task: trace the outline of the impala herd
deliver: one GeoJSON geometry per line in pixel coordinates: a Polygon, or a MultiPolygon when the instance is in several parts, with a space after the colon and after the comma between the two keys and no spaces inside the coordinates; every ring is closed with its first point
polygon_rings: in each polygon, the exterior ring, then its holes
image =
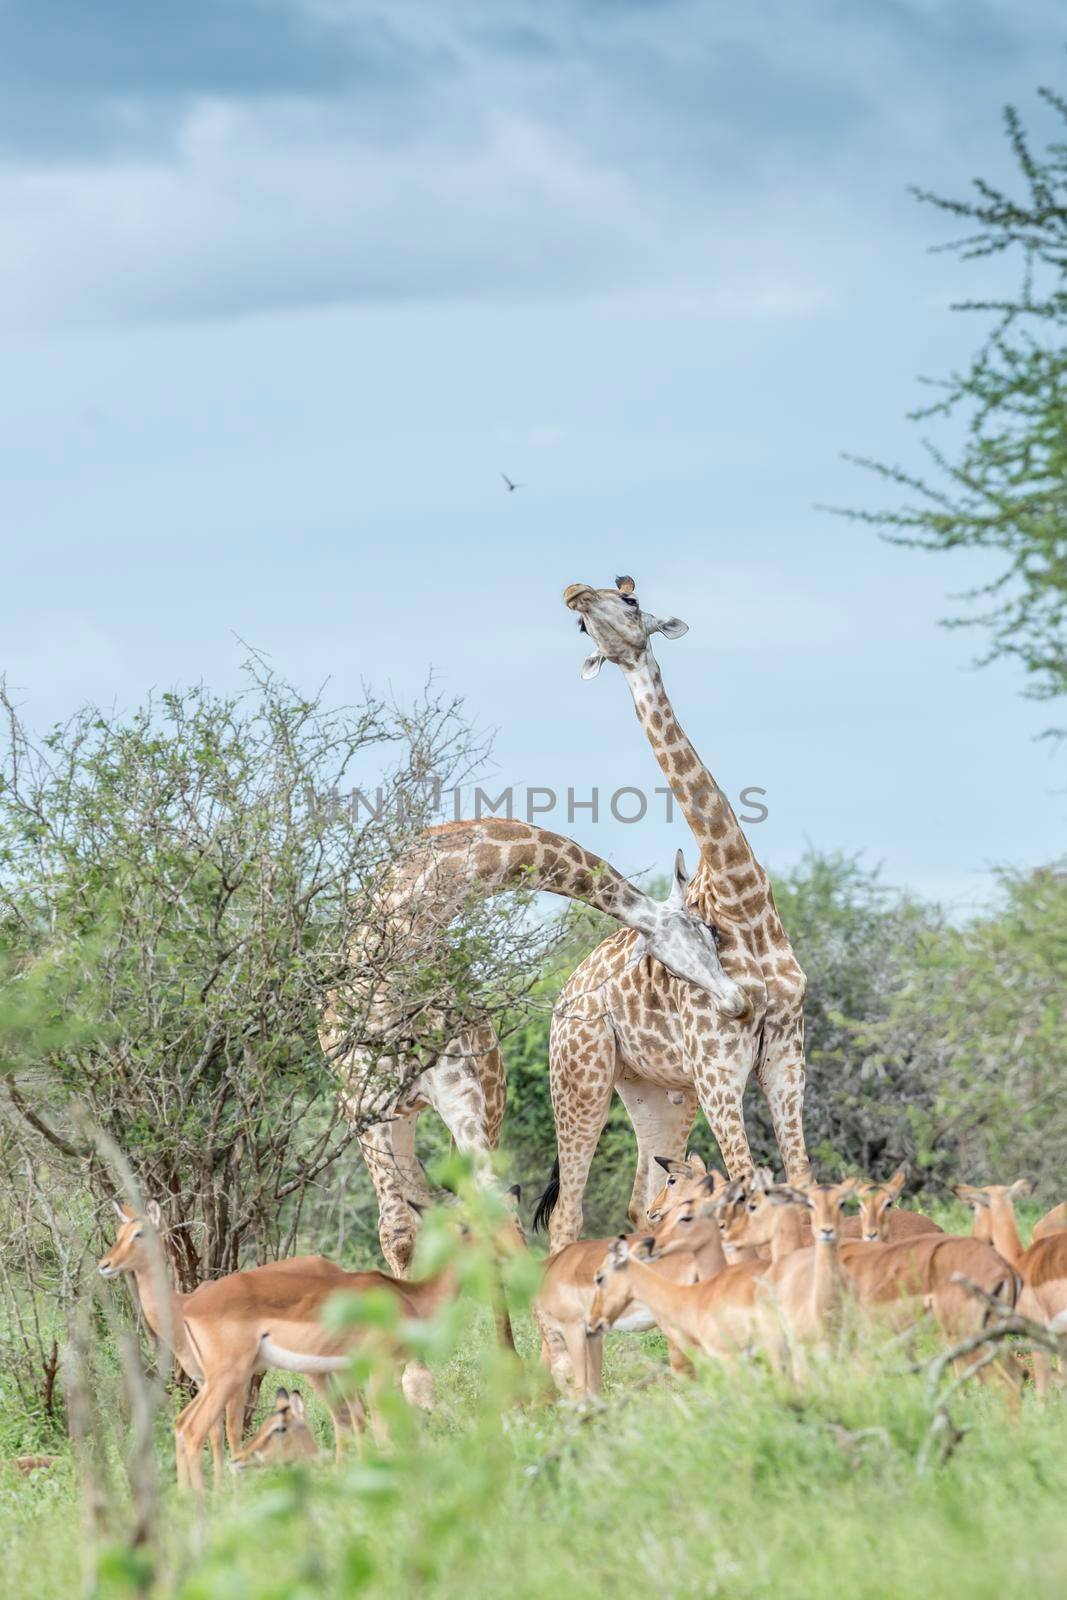
{"type": "MultiPolygon", "coordinates": [[[[660,1159],[665,1182],[648,1209],[648,1233],[573,1242],[544,1261],[532,1310],[542,1337],[542,1359],[560,1393],[579,1401],[600,1396],[604,1333],[663,1330],[675,1372],[690,1373],[693,1355],[731,1366],[759,1352],[776,1368],[803,1380],[816,1351],[844,1357],[844,1333],[866,1325],[901,1332],[929,1313],[946,1342],[982,1335],[995,1301],[1057,1332],[1067,1331],[1067,1205],[1057,1205],[1035,1225],[1029,1249],[1021,1245],[1013,1205],[1031,1186],[958,1186],[954,1192],[975,1212],[971,1235],[946,1234],[930,1217],[898,1207],[905,1169],[885,1183],[779,1184],[766,1168],[731,1182],[692,1153],[683,1161],[660,1159]]],[[[426,1322],[459,1293],[460,1275],[452,1263],[421,1281],[399,1279],[377,1271],[349,1272],[316,1255],[235,1272],[183,1295],[168,1281],[158,1244],[164,1223],[155,1203],[141,1216],[116,1203],[121,1225],[112,1248],[98,1266],[104,1278],[131,1274],[145,1320],[199,1390],[174,1423],[178,1482],[201,1490],[203,1445],[210,1440],[216,1484],[222,1479],[224,1422],[232,1466],[295,1460],[318,1453],[299,1392],[278,1389],[275,1408],[247,1444],[241,1436],[249,1385],[255,1376],[274,1369],[303,1374],[330,1411],[338,1458],[349,1430],[360,1436],[369,1424],[381,1445],[389,1438],[377,1405],[383,1385],[395,1380],[410,1405],[429,1412],[434,1402],[430,1369],[405,1354],[401,1336],[386,1338],[385,1353],[361,1394],[343,1374],[367,1334],[359,1326],[337,1329],[322,1319],[326,1303],[339,1291],[384,1293],[406,1324],[426,1322]]],[[[495,1255],[525,1251],[515,1186],[491,1244],[495,1255]]],[[[981,1372],[1018,1386],[1021,1370],[1009,1353],[981,1372]]],[[[1048,1356],[1033,1362],[1038,1391],[1048,1389],[1048,1356]]]]}

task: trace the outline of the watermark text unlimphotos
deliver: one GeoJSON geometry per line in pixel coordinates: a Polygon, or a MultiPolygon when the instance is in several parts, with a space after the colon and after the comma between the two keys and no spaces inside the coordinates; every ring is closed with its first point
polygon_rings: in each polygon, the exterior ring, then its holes
{"type": "MultiPolygon", "coordinates": [[[[459,821],[495,817],[541,825],[550,822],[598,824],[610,821],[627,826],[648,820],[673,823],[680,801],[667,785],[650,789],[626,784],[609,792],[596,786],[580,792],[571,786],[562,791],[548,785],[507,785],[494,795],[489,788],[474,786],[446,786],[438,780],[428,781],[425,805],[419,813],[459,821]]],[[[381,821],[389,814],[413,808],[410,796],[406,800],[380,787],[372,791],[356,788],[343,793],[334,789],[326,799],[324,807],[332,817],[347,813],[352,821],[381,821]]],[[[739,820],[749,827],[764,822],[769,815],[765,788],[750,784],[739,791],[736,807],[739,820]]]]}

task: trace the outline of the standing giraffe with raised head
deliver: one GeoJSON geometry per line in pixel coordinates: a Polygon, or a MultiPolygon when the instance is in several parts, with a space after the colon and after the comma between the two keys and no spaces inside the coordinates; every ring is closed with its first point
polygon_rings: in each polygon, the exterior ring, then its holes
{"type": "MultiPolygon", "coordinates": [[[[521,822],[487,817],[428,828],[393,868],[382,887],[384,919],[418,940],[420,930],[446,926],[474,893],[488,895],[514,887],[544,891],[582,901],[620,921],[628,931],[632,960],[647,950],[661,972],[669,971],[695,996],[700,995],[727,1014],[745,1010],[747,1003],[735,981],[724,973],[712,932],[685,904],[688,877],[679,851],[669,898],[663,903],[652,900],[599,858],[563,836],[521,822]]],[[[379,1233],[384,1257],[398,1277],[407,1271],[413,1253],[416,1221],[410,1201],[421,1202],[426,1183],[414,1152],[414,1123],[420,1109],[433,1104],[463,1152],[482,1158],[493,1146],[499,1122],[491,1123],[479,1067],[497,1047],[489,1027],[449,1045],[442,1057],[423,1068],[387,1055],[379,1061],[365,1047],[346,1044],[345,996],[330,996],[319,1030],[321,1045],[344,1080],[346,1113],[362,1124],[375,1119],[361,1138],[380,1204],[379,1233]]],[[[383,1038],[390,1038],[396,1003],[385,988],[371,996],[355,997],[379,1022],[383,1038]]]]}
{"type": "Polygon", "coordinates": [[[581,1235],[583,1190],[596,1146],[616,1089],[627,1107],[638,1138],[639,1160],[630,1213],[635,1223],[649,1203],[654,1156],[682,1157],[698,1103],[705,1112],[730,1174],[739,1177],[753,1166],[743,1118],[743,1092],[753,1069],[767,1098],[787,1178],[795,1184],[809,1172],[802,1123],[804,1083],[803,1006],[806,980],[777,913],[767,874],[754,856],[735,814],[676,719],[649,641],[656,632],[673,639],[687,632],[687,624],[641,611],[631,578],[620,578],[612,590],[573,583],[563,595],[597,649],[583,665],[582,678],[594,677],[605,659],[620,667],[658,763],[700,847],[700,861],[688,889],[687,903],[715,933],[724,970],[746,998],[740,1014],[669,974],[647,954],[635,960],[632,935],[623,930],[607,938],[582,962],[561,992],[552,1023],[550,1074],[558,1144],[558,1184],[549,1232],[553,1252],[581,1235]]]}

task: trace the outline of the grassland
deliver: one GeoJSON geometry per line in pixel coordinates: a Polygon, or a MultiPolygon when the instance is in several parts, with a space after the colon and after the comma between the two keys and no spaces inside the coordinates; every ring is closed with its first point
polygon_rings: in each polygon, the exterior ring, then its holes
{"type": "MultiPolygon", "coordinates": [[[[735,1376],[708,1369],[693,1383],[667,1377],[659,1336],[609,1340],[603,1410],[499,1402],[504,1373],[485,1321],[469,1328],[438,1376],[439,1408],[385,1459],[374,1456],[284,1473],[252,1473],[228,1484],[202,1515],[167,1487],[162,1504],[157,1590],[184,1600],[306,1600],[313,1596],[422,1595],[440,1600],[502,1595],[527,1600],[648,1594],[738,1600],[878,1600],[907,1595],[940,1600],[1061,1596],[1067,1589],[1067,1410],[1057,1397],[1043,1407],[1029,1395],[1016,1415],[996,1391],[976,1388],[952,1401],[952,1420],[967,1432],[946,1462],[921,1461],[932,1413],[922,1375],[907,1370],[914,1351],[901,1345],[825,1363],[801,1391],[752,1362],[735,1376]]],[[[27,1600],[59,1600],[86,1592],[87,1552],[78,1486],[70,1465],[50,1473],[0,1482],[3,1591],[27,1600]]],[[[117,1553],[103,1560],[94,1582],[100,1596],[136,1593],[141,1568],[117,1553]]],[[[525,1356],[534,1355],[533,1327],[523,1319],[518,1332],[525,1356]]],[[[170,1454],[161,1425],[160,1460],[170,1454]]]]}

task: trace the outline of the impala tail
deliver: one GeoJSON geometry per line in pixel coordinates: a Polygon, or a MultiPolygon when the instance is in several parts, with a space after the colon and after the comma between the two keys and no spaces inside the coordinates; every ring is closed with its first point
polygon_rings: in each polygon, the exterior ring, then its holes
{"type": "Polygon", "coordinates": [[[539,1199],[533,1216],[533,1227],[535,1231],[542,1232],[546,1229],[559,1197],[560,1185],[560,1165],[558,1155],[554,1161],[550,1177],[545,1189],[539,1199]]]}

